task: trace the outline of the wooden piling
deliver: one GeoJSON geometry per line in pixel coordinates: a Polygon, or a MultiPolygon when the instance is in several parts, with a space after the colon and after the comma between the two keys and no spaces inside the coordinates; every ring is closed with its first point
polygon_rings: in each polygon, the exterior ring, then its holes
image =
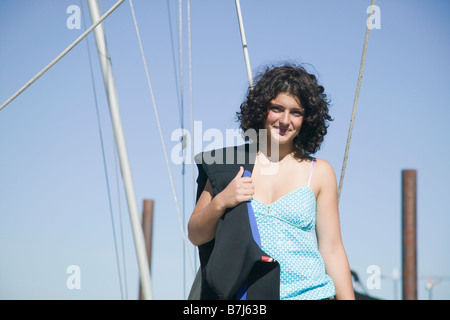
{"type": "Polygon", "coordinates": [[[403,300],[417,300],[417,218],[417,174],[416,170],[402,170],[402,281],[402,288],[403,300]]]}
{"type": "MultiPolygon", "coordinates": [[[[143,204],[142,225],[145,245],[148,262],[149,267],[151,272],[151,262],[152,244],[153,214],[154,200],[144,200],[143,204]]],[[[140,287],[139,294],[139,299],[142,300],[142,292],[140,287]]]]}

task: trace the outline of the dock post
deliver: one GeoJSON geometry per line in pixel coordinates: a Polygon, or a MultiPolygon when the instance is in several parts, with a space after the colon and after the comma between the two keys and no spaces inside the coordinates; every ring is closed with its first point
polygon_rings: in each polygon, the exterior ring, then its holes
{"type": "Polygon", "coordinates": [[[416,170],[402,170],[402,290],[403,300],[417,300],[417,193],[417,174],[416,170]]]}

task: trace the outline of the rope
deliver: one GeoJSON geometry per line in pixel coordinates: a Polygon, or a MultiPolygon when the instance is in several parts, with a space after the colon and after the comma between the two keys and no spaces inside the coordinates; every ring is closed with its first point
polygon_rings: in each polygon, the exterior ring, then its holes
{"type": "Polygon", "coordinates": [[[253,82],[252,75],[249,58],[248,51],[245,34],[242,18],[240,4],[239,0],[235,0],[237,15],[238,15],[238,19],[241,37],[244,56],[246,67],[247,74],[250,88],[254,87],[253,86],[253,82]]]}
{"type": "MultiPolygon", "coordinates": [[[[369,37],[370,32],[370,28],[366,24],[366,30],[363,49],[361,60],[359,73],[356,91],[351,118],[349,130],[347,140],[341,174],[338,191],[338,204],[339,202],[342,189],[345,172],[346,167],[347,163],[349,150],[352,134],[353,128],[359,96],[363,74],[366,56],[369,37]]],[[[371,0],[371,8],[374,4],[375,0],[371,0]]],[[[372,9],[369,18],[373,13],[372,9]]]]}
{"type": "MultiPolygon", "coordinates": [[[[144,52],[139,30],[132,1],[132,0],[129,1],[135,27],[139,43],[142,59],[143,61],[150,93],[156,118],[164,155],[166,163],[168,169],[169,177],[173,194],[174,199],[176,206],[183,239],[185,246],[186,252],[188,252],[188,246],[184,229],[181,216],[178,200],[176,194],[173,178],[171,171],[168,157],[161,126],[155,99],[149,75],[148,67],[146,61],[145,53],[144,52]]],[[[193,277],[195,275],[189,253],[188,255],[189,261],[193,277]]]]}
{"type": "Polygon", "coordinates": [[[37,74],[12,96],[7,100],[0,106],[0,111],[16,98],[35,82],[38,79],[59,61],[63,57],[80,42],[93,30],[114,11],[126,0],[120,0],[102,16],[88,29],[78,38],[62,52],[52,61],[37,74]]]}

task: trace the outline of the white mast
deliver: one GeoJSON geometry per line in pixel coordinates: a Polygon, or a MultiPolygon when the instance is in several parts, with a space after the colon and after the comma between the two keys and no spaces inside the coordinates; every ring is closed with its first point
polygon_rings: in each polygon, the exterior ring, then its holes
{"type": "Polygon", "coordinates": [[[241,11],[240,4],[239,0],[235,0],[235,3],[237,12],[240,31],[242,44],[247,73],[250,88],[254,87],[253,86],[252,72],[251,71],[250,62],[248,52],[248,48],[247,46],[245,34],[241,11]]]}
{"type": "MultiPolygon", "coordinates": [[[[151,288],[149,264],[147,259],[143,232],[139,215],[129,162],[125,140],[123,132],[118,99],[115,82],[112,72],[112,68],[106,44],[104,28],[102,23],[94,30],[98,53],[107,95],[111,116],[121,169],[127,199],[128,207],[134,239],[140,274],[142,293],[143,300],[153,299],[151,288]]],[[[94,24],[100,17],[99,7],[96,0],[88,0],[88,4],[92,20],[94,24]]]]}

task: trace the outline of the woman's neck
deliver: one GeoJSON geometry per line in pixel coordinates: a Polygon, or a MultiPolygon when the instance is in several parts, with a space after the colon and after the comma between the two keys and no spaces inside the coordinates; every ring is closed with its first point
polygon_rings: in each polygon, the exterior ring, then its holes
{"type": "Polygon", "coordinates": [[[269,143],[265,149],[260,148],[260,152],[268,159],[272,162],[279,162],[285,158],[287,156],[293,153],[294,152],[294,148],[293,144],[282,144],[284,145],[276,144],[271,144],[269,143]]]}

